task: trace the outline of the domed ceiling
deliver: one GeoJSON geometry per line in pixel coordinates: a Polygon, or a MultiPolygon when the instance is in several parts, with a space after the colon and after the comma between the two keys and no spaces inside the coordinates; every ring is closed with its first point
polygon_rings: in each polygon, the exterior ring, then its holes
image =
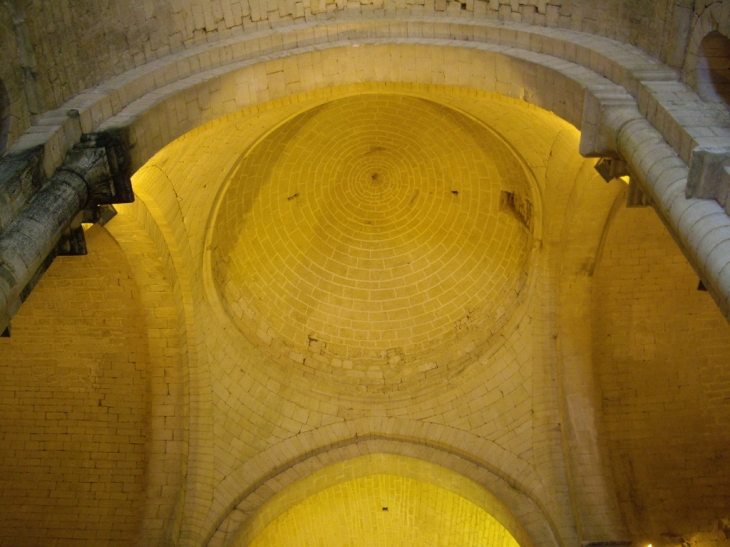
{"type": "Polygon", "coordinates": [[[423,374],[458,355],[454,348],[472,352],[488,346],[523,301],[532,239],[533,201],[525,171],[513,153],[493,132],[463,113],[423,99],[401,95],[371,94],[340,99],[312,109],[274,129],[245,155],[221,200],[213,232],[212,273],[223,308],[244,335],[274,358],[336,375],[341,382],[395,384],[412,374],[423,374]]]}

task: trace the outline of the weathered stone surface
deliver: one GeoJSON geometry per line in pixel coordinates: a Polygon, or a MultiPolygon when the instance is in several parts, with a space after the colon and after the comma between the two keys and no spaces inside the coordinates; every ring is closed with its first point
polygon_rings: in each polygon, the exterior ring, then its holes
{"type": "Polygon", "coordinates": [[[42,161],[43,147],[38,148],[16,155],[9,155],[0,159],[0,234],[4,231],[10,223],[40,189],[45,182],[45,178],[42,172],[42,161]]]}
{"type": "Polygon", "coordinates": [[[730,214],[730,156],[730,148],[724,147],[698,147],[693,150],[690,162],[690,167],[686,191],[686,198],[715,199],[730,214]]]}
{"type": "Polygon", "coordinates": [[[27,205],[15,212],[14,218],[0,234],[0,267],[3,271],[2,277],[9,285],[4,288],[2,319],[0,326],[4,329],[9,320],[57,254],[85,254],[85,246],[79,224],[82,218],[82,210],[89,207],[89,216],[101,217],[96,211],[100,205],[132,201],[127,143],[122,132],[88,135],[67,156],[65,163],[35,195],[29,196],[31,190],[40,187],[39,152],[19,158],[13,158],[0,162],[7,174],[1,185],[20,194],[13,204],[26,201],[27,205]]]}

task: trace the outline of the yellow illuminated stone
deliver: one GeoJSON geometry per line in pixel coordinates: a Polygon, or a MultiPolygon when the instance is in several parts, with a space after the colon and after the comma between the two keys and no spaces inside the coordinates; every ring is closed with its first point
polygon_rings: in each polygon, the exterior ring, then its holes
{"type": "Polygon", "coordinates": [[[361,381],[398,382],[400,370],[406,363],[428,369],[440,348],[447,348],[466,334],[480,333],[485,339],[497,332],[512,315],[525,282],[531,237],[530,197],[525,173],[511,151],[485,127],[453,109],[418,98],[395,95],[371,94],[341,99],[313,109],[289,121],[253,148],[242,162],[222,200],[214,235],[213,273],[225,310],[249,337],[275,343],[277,352],[310,366],[359,370],[361,381]]]}
{"type": "Polygon", "coordinates": [[[326,489],[306,499],[279,516],[248,544],[240,540],[234,543],[234,547],[279,547],[316,546],[339,547],[441,546],[468,547],[519,547],[518,543],[506,529],[482,508],[450,491],[419,480],[395,475],[377,474],[351,480],[326,489]]]}

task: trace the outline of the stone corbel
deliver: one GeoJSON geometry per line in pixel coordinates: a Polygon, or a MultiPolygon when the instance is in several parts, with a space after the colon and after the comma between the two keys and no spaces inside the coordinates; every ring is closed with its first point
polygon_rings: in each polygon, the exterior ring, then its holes
{"type": "Polygon", "coordinates": [[[724,315],[730,322],[730,217],[725,206],[728,201],[728,185],[723,183],[727,174],[727,152],[723,149],[695,149],[691,162],[694,172],[690,177],[690,169],[652,124],[639,112],[638,105],[621,104],[616,101],[605,103],[586,90],[586,135],[581,138],[581,153],[602,157],[622,157],[627,163],[632,176],[640,184],[639,188],[647,196],[724,315]]]}
{"type": "Polygon", "coordinates": [[[643,190],[638,182],[637,177],[631,177],[629,174],[629,180],[626,195],[626,208],[638,208],[651,206],[652,202],[650,196],[645,192],[643,190]]]}
{"type": "Polygon", "coordinates": [[[625,90],[617,91],[614,85],[606,88],[595,86],[585,89],[584,104],[579,151],[583,157],[621,159],[618,149],[618,134],[620,129],[611,123],[607,123],[608,119],[612,117],[631,116],[636,110],[636,102],[625,90]]]}
{"type": "Polygon", "coordinates": [[[608,157],[609,158],[600,158],[594,167],[604,180],[607,183],[618,178],[629,175],[628,168],[625,162],[621,159],[612,158],[608,157]]]}
{"type": "Polygon", "coordinates": [[[628,186],[626,196],[626,204],[627,208],[645,207],[651,204],[651,199],[643,189],[638,177],[632,176],[629,166],[619,151],[619,135],[624,125],[613,122],[617,119],[631,120],[637,113],[635,100],[627,93],[599,88],[588,88],[585,93],[583,119],[581,129],[580,153],[585,157],[600,157],[594,168],[607,183],[618,178],[628,177],[628,186]]]}
{"type": "Polygon", "coordinates": [[[626,208],[633,208],[646,207],[651,205],[651,199],[642,189],[636,176],[632,176],[627,164],[623,159],[607,158],[601,158],[594,167],[606,183],[619,179],[627,184],[626,199],[626,208]]]}

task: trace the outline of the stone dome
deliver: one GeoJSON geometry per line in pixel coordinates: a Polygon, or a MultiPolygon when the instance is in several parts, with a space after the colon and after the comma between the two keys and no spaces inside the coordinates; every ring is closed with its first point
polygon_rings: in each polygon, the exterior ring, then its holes
{"type": "Polygon", "coordinates": [[[223,309],[249,339],[277,357],[336,375],[340,381],[399,383],[411,374],[427,372],[460,355],[455,349],[475,351],[501,330],[523,300],[531,244],[532,200],[526,174],[515,155],[493,132],[465,114],[433,102],[404,95],[368,94],[331,101],[288,120],[247,151],[224,193],[214,227],[212,268],[223,309]]]}

